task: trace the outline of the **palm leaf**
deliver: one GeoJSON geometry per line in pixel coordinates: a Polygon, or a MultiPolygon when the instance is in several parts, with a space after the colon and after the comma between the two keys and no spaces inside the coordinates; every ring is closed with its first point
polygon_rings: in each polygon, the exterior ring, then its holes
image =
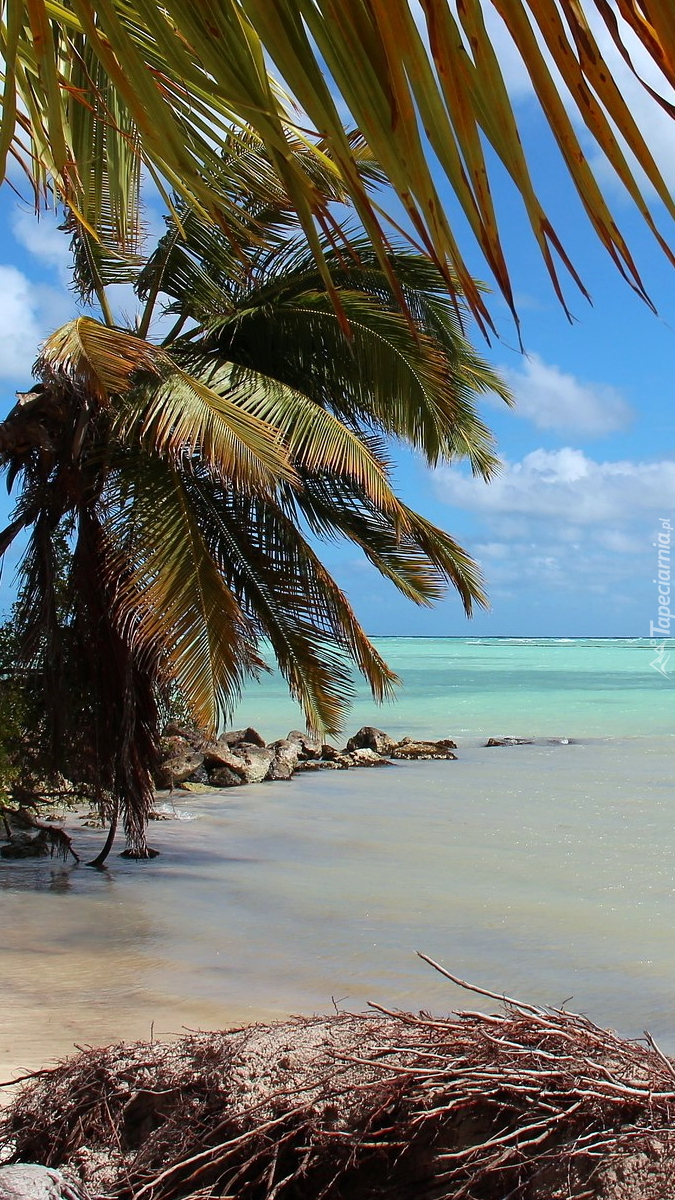
{"type": "Polygon", "coordinates": [[[70,577],[73,615],[71,628],[75,648],[68,661],[76,679],[69,681],[82,689],[87,700],[80,715],[87,780],[104,819],[114,821],[121,810],[129,849],[137,857],[148,857],[146,837],[149,813],[154,799],[153,771],[158,762],[158,722],[157,689],[166,678],[161,645],[150,638],[136,640],[125,635],[131,612],[121,601],[128,570],[98,513],[88,504],[79,510],[70,577]]]}
{"type": "Polygon", "coordinates": [[[141,166],[137,129],[105,71],[83,36],[70,38],[71,68],[69,85],[79,102],[71,106],[70,131],[77,172],[77,195],[73,197],[74,208],[69,210],[65,228],[71,233],[74,287],[85,302],[95,294],[101,296],[104,287],[110,284],[133,283],[139,271],[142,234],[140,212],[141,166]]]}
{"type": "Polygon", "coordinates": [[[342,727],[353,694],[350,661],[354,662],[367,680],[376,699],[389,697],[397,680],[367,638],[346,599],[299,531],[297,524],[270,498],[250,497],[224,490],[218,483],[202,475],[185,477],[185,487],[193,510],[198,516],[211,556],[260,635],[268,639],[291,692],[303,708],[309,727],[335,735],[342,727]]]}
{"type": "Polygon", "coordinates": [[[405,506],[405,533],[397,534],[390,523],[364,495],[344,480],[328,479],[305,474],[301,491],[286,498],[290,512],[299,512],[315,535],[325,540],[342,536],[357,544],[380,573],[390,580],[406,598],[419,605],[431,606],[443,598],[449,586],[453,586],[459,594],[467,616],[472,616],[474,606],[487,607],[483,578],[477,565],[450,535],[405,506]]]}
{"type": "Polygon", "coordinates": [[[121,580],[116,598],[119,619],[126,641],[139,648],[161,645],[164,669],[176,684],[199,726],[215,734],[221,720],[228,716],[239,698],[243,679],[265,667],[256,650],[256,641],[250,622],[213,561],[205,536],[192,510],[182,477],[169,465],[137,453],[119,457],[107,491],[107,535],[116,545],[117,574],[121,580]]]}
{"type": "Polygon", "coordinates": [[[307,469],[347,477],[357,481],[371,500],[397,524],[403,519],[399,503],[390,486],[385,462],[380,461],[367,442],[349,426],[302,392],[256,371],[234,368],[229,364],[211,371],[208,377],[210,385],[220,393],[227,394],[244,418],[248,415],[276,429],[288,448],[293,462],[307,469]]]}
{"type": "MultiPolygon", "coordinates": [[[[74,128],[76,107],[87,102],[74,85],[76,52],[82,40],[105,76],[105,112],[96,112],[97,122],[124,111],[137,134],[139,155],[161,179],[237,239],[250,231],[223,189],[218,147],[245,125],[255,130],[267,149],[271,166],[299,217],[329,293],[333,288],[314,220],[326,207],[311,175],[291,150],[293,116],[268,74],[267,54],[302,110],[302,125],[321,131],[320,157],[333,163],[395,292],[384,235],[359,170],[358,155],[344,131],[337,100],[341,98],[406,210],[411,225],[452,286],[453,274],[478,322],[490,325],[485,300],[474,284],[434,183],[433,160],[436,156],[507,301],[514,305],[492,197],[490,155],[482,149],[485,140],[510,172],[524,199],[528,219],[560,296],[556,259],[563,247],[536,196],[522,149],[516,119],[484,21],[488,0],[464,0],[455,14],[448,0],[422,0],[426,36],[420,35],[409,0],[236,0],[215,0],[207,9],[195,0],[167,0],[160,8],[151,0],[71,0],[18,0],[2,9],[0,44],[5,63],[0,132],[0,170],[11,152],[22,160],[39,196],[50,185],[75,211],[86,169],[74,128]]],[[[629,31],[642,43],[658,76],[670,84],[675,78],[675,41],[669,4],[620,0],[621,25],[608,0],[563,0],[546,0],[492,0],[517,44],[568,171],[601,242],[634,287],[644,296],[642,280],[560,99],[559,72],[592,137],[627,188],[643,218],[669,256],[629,162],[632,154],[673,217],[675,205],[590,26],[600,20],[630,64],[629,31]]],[[[113,180],[110,190],[121,204],[122,186],[113,180]]]]}
{"type": "Polygon", "coordinates": [[[129,390],[132,379],[139,370],[157,376],[163,368],[163,360],[156,347],[132,334],[106,326],[89,317],[79,317],[64,325],[46,340],[34,368],[35,374],[57,385],[67,386],[105,406],[112,396],[122,394],[129,390]]]}
{"type": "MultiPolygon", "coordinates": [[[[492,435],[477,415],[475,400],[480,393],[493,392],[510,404],[510,393],[498,375],[474,350],[463,335],[453,302],[432,263],[423,256],[400,252],[390,257],[413,328],[400,312],[398,301],[367,242],[352,239],[353,258],[330,252],[326,256],[351,328],[351,339],[346,340],[327,292],[315,290],[322,284],[307,245],[295,241],[254,260],[254,276],[248,286],[231,282],[220,289],[219,236],[215,233],[193,245],[189,228],[186,244],[175,247],[175,257],[166,265],[165,290],[177,297],[173,312],[183,307],[213,335],[204,342],[221,356],[270,375],[302,392],[360,430],[370,424],[419,448],[433,466],[440,458],[468,457],[474,471],[489,479],[496,467],[492,435]]],[[[199,345],[197,333],[192,333],[185,346],[199,345]]]]}
{"type": "Polygon", "coordinates": [[[166,355],[161,355],[164,377],[158,385],[139,388],[120,409],[114,427],[117,436],[124,443],[140,442],[157,454],[166,455],[175,463],[183,462],[195,455],[217,474],[234,482],[237,486],[271,489],[281,480],[294,481],[295,474],[279,430],[267,420],[245,406],[250,393],[257,387],[257,381],[238,380],[233,383],[231,372],[222,370],[208,382],[182,369],[166,355]]]}

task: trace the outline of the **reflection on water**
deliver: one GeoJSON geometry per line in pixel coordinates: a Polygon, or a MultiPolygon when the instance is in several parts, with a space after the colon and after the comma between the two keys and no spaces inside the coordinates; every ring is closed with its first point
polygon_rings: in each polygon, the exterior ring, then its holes
{"type": "Polygon", "coordinates": [[[0,890],[38,891],[66,892],[72,887],[71,873],[67,867],[45,869],[44,860],[35,860],[28,866],[29,860],[23,862],[19,868],[13,872],[3,860],[0,866],[0,890]]]}
{"type": "MultiPolygon", "coordinates": [[[[0,862],[2,975],[0,983],[0,1080],[16,1067],[33,1068],[79,1044],[149,1036],[153,1022],[156,1036],[297,1012],[332,1010],[332,997],[357,1010],[372,999],[391,1006],[444,1010],[475,1002],[422,965],[414,952],[423,950],[466,979],[540,1003],[569,1003],[632,1037],[647,1027],[666,1048],[675,1052],[675,833],[672,820],[673,739],[642,739],[622,741],[462,750],[458,763],[408,763],[377,771],[335,772],[213,795],[186,796],[180,805],[198,819],[153,825],[152,840],[163,856],[150,864],[113,859],[108,873],[44,861],[0,862]]],[[[75,835],[85,858],[102,835],[80,828],[75,835]]]]}

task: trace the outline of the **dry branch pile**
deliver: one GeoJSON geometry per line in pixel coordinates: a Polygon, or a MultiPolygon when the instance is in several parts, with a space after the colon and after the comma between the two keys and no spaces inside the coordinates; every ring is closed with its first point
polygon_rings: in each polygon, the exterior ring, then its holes
{"type": "Polygon", "coordinates": [[[114,1196],[144,1200],[220,1197],[247,1200],[363,1200],[367,1197],[425,1200],[557,1200],[665,1200],[675,1194],[675,1069],[653,1043],[628,1042],[577,1014],[506,1001],[502,1015],[462,1012],[445,1019],[377,1011],[368,1017],[342,1014],[209,1034],[194,1034],[170,1044],[140,1044],[88,1051],[25,1085],[0,1128],[6,1161],[36,1161],[77,1171],[93,1197],[114,1196]]]}

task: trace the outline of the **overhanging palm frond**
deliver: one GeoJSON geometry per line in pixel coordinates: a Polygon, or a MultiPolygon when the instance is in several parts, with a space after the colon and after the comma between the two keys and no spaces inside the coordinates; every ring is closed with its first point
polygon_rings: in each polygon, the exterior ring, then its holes
{"type": "Polygon", "coordinates": [[[73,256],[73,286],[83,300],[88,303],[95,295],[102,301],[107,284],[134,283],[141,264],[141,157],[138,131],[110,78],[85,37],[77,34],[70,39],[70,89],[79,102],[71,104],[69,129],[77,172],[77,193],[72,196],[65,227],[71,234],[71,249],[73,256]]]}
{"type": "MultiPolygon", "coordinates": [[[[243,232],[236,207],[222,189],[218,148],[247,123],[260,137],[328,280],[314,219],[324,203],[309,170],[290,152],[294,115],[267,73],[266,54],[301,108],[295,125],[320,131],[321,148],[338,173],[387,273],[386,244],[378,216],[361,178],[357,155],[343,128],[339,101],[345,105],[406,210],[414,229],[451,284],[453,271],[470,309],[486,328],[491,323],[484,298],[473,281],[434,182],[434,159],[441,165],[500,289],[513,308],[514,301],[491,190],[492,156],[499,158],[523,197],[528,221],[560,298],[559,259],[577,276],[536,194],[496,50],[486,22],[493,8],[500,14],[518,48],[569,175],[600,241],[633,287],[645,297],[641,276],[589,163],[561,95],[560,77],[594,142],[615,171],[644,220],[672,262],[671,251],[655,226],[635,160],[672,218],[675,204],[599,42],[606,31],[633,71],[632,36],[643,46],[656,79],[667,86],[675,80],[675,42],[669,5],[651,0],[621,0],[618,10],[605,0],[467,0],[455,9],[448,0],[422,0],[422,19],[410,0],[274,0],[216,0],[205,9],[200,0],[111,0],[103,6],[90,0],[33,0],[4,6],[0,40],[5,66],[0,133],[0,172],[10,152],[19,157],[39,194],[51,181],[62,198],[75,207],[86,168],[72,131],[74,107],[87,102],[73,84],[77,77],[75,48],[86,42],[85,62],[94,57],[107,78],[101,122],[124,110],[138,133],[140,153],[155,175],[220,224],[234,240],[243,232]]],[[[671,116],[672,107],[648,81],[645,85],[671,116]]]]}

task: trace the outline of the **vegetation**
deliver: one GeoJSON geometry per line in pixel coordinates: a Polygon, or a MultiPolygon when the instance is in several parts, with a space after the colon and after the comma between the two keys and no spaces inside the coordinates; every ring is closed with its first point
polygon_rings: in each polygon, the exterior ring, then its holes
{"type": "Polygon", "coordinates": [[[315,187],[314,166],[327,163],[349,195],[393,289],[397,281],[389,261],[382,213],[364,184],[357,150],[343,128],[345,106],[400,200],[421,243],[485,328],[491,321],[483,296],[475,285],[434,181],[434,164],[446,175],[498,285],[510,304],[514,304],[490,186],[494,170],[506,169],[523,199],[527,219],[562,300],[556,265],[558,258],[582,286],[535,191],[492,33],[502,19],[521,56],[537,99],[588,217],[620,272],[644,296],[639,273],[580,143],[569,108],[574,106],[593,145],[612,166],[644,220],[671,259],[672,254],[656,228],[648,205],[652,188],[672,218],[675,205],[602,49],[606,41],[622,55],[628,72],[638,75],[636,46],[646,60],[643,85],[667,114],[674,115],[667,89],[675,84],[675,51],[670,4],[654,0],[466,0],[455,9],[449,0],[424,0],[419,10],[408,0],[274,0],[214,0],[206,10],[201,0],[127,0],[17,3],[2,5],[1,41],[5,65],[0,132],[0,178],[13,155],[35,188],[36,203],[52,191],[65,203],[82,228],[132,254],[137,246],[136,212],[129,200],[129,175],[139,181],[141,162],[164,189],[172,188],[225,231],[232,246],[247,238],[247,226],[222,184],[221,147],[231,138],[252,127],[266,148],[274,177],[281,179],[329,288],[331,284],[317,228],[331,223],[323,193],[315,187]],[[291,152],[297,135],[312,143],[318,137],[314,150],[303,158],[291,152]],[[267,70],[270,62],[283,83],[283,91],[267,70]]]}
{"type": "MultiPolygon", "coordinates": [[[[389,694],[396,680],[364,634],[346,598],[321,564],[309,537],[348,537],[413,602],[431,604],[452,584],[467,611],[485,601],[478,569],[454,540],[403,503],[393,489],[385,439],[393,436],[415,447],[431,462],[464,458],[487,479],[496,466],[490,434],[475,412],[476,395],[492,389],[508,400],[505,387],[465,340],[455,307],[432,263],[402,246],[391,251],[396,292],[367,241],[354,236],[348,257],[322,239],[322,250],[353,334],[348,342],[323,279],[282,188],[256,196],[251,181],[269,175],[271,165],[258,140],[251,136],[245,148],[237,141],[223,167],[224,186],[250,236],[235,249],[224,234],[184,205],[167,218],[167,232],[146,262],[136,264],[134,287],[146,306],[138,330],[127,330],[81,315],[47,339],[36,365],[37,382],[0,426],[0,461],[20,490],[13,518],[0,538],[3,553],[22,530],[29,530],[16,623],[21,639],[20,661],[43,682],[52,769],[67,775],[74,733],[82,743],[77,774],[112,824],[121,808],[131,853],[144,857],[162,697],[174,687],[197,724],[213,733],[232,708],[245,678],[264,669],[260,640],[266,638],[312,729],[337,732],[351,694],[350,659],[366,677],[376,699],[389,694]],[[160,294],[169,299],[176,322],[159,347],[144,337],[160,294]],[[69,548],[64,580],[58,553],[65,537],[69,548]]],[[[71,218],[76,288],[108,313],[107,286],[129,277],[129,263],[107,256],[71,218]]],[[[329,171],[314,182],[338,199],[329,171]]]]}

